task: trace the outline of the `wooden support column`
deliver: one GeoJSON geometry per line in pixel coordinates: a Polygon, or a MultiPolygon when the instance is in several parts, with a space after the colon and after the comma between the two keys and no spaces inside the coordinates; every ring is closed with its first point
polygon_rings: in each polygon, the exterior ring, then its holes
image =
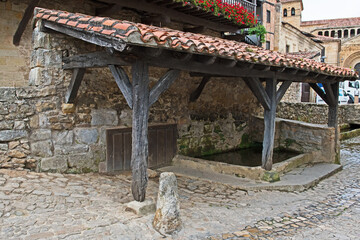
{"type": "Polygon", "coordinates": [[[324,84],[325,92],[326,90],[326,95],[327,95],[331,96],[328,98],[332,100],[329,101],[328,122],[328,126],[330,127],[334,127],[335,129],[335,152],[336,156],[335,157],[335,161],[339,160],[339,156],[340,151],[339,146],[339,141],[338,120],[338,106],[339,86],[339,82],[332,84],[324,84]]]}
{"type": "Polygon", "coordinates": [[[272,169],[273,157],[274,140],[275,132],[275,120],[276,116],[277,98],[276,90],[277,82],[277,78],[271,79],[266,79],[266,92],[269,98],[270,102],[270,108],[264,110],[264,123],[265,127],[264,132],[263,146],[262,155],[262,168],[268,171],[272,169]]]}
{"type": "MultiPolygon", "coordinates": [[[[132,66],[132,107],[133,111],[132,128],[132,156],[131,160],[132,176],[132,183],[131,188],[134,199],[141,202],[145,200],[146,189],[148,180],[147,170],[148,160],[148,125],[149,109],[152,104],[156,102],[162,92],[166,90],[175,80],[179,76],[180,72],[179,70],[169,70],[157,83],[149,92],[149,86],[148,65],[145,61],[137,60],[132,66]]],[[[115,75],[120,72],[114,69],[115,75]]],[[[126,79],[126,77],[122,75],[121,79],[126,79]]],[[[131,87],[127,86],[124,88],[128,89],[131,87]]]]}
{"type": "Polygon", "coordinates": [[[141,202],[145,200],[146,189],[148,180],[147,170],[148,150],[148,127],[149,105],[149,84],[148,67],[147,63],[137,60],[132,66],[132,90],[133,108],[132,131],[132,156],[131,160],[132,176],[132,183],[131,188],[134,199],[141,202]]]}

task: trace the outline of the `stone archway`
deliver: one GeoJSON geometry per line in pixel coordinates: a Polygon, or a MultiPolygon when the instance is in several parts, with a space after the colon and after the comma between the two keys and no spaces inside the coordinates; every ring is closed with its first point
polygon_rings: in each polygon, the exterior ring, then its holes
{"type": "Polygon", "coordinates": [[[360,62],[359,62],[355,64],[354,69],[356,71],[359,73],[360,73],[360,62]]]}
{"type": "Polygon", "coordinates": [[[346,67],[354,69],[356,64],[360,63],[360,51],[356,51],[358,52],[355,52],[350,55],[345,59],[343,63],[343,67],[346,67]]]}

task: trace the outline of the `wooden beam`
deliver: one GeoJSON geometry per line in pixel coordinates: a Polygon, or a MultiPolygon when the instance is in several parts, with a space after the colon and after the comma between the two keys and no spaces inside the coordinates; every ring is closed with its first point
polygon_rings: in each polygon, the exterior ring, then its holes
{"type": "Polygon", "coordinates": [[[132,132],[132,156],[131,160],[132,176],[132,183],[131,188],[134,199],[141,202],[145,200],[146,190],[148,179],[147,169],[148,155],[148,127],[149,105],[149,86],[148,66],[146,62],[142,61],[136,61],[132,66],[132,81],[133,89],[132,87],[133,107],[132,132]]]}
{"type": "Polygon", "coordinates": [[[266,92],[269,98],[270,104],[270,109],[265,109],[264,114],[264,137],[263,141],[262,160],[262,168],[268,171],[272,170],[273,158],[274,139],[275,135],[275,123],[277,103],[276,88],[277,82],[277,78],[271,79],[266,79],[266,92]]]}
{"type": "MultiPolygon", "coordinates": [[[[130,65],[130,63],[126,62],[123,58],[115,57],[117,56],[112,56],[108,53],[104,51],[100,51],[102,52],[96,52],[84,54],[77,55],[64,58],[63,59],[63,69],[87,68],[91,68],[104,67],[110,65],[117,65],[121,66],[130,65]]],[[[109,49],[111,48],[106,48],[109,49]]]]}
{"type": "Polygon", "coordinates": [[[27,25],[33,14],[35,7],[39,5],[40,0],[31,0],[31,1],[26,9],[22,18],[15,33],[13,37],[13,44],[16,46],[18,46],[20,42],[22,36],[25,30],[27,25]]]}
{"type": "Polygon", "coordinates": [[[132,86],[126,73],[121,67],[113,65],[109,65],[109,67],[112,73],[119,88],[124,96],[125,99],[129,107],[132,109],[133,105],[132,90],[132,86]]]}
{"type": "Polygon", "coordinates": [[[183,13],[179,11],[163,6],[150,3],[144,1],[114,0],[105,0],[109,3],[114,3],[120,5],[120,6],[134,9],[151,13],[160,14],[164,14],[164,13],[172,19],[178,21],[194,25],[195,24],[199,26],[204,26],[217,31],[221,31],[236,32],[241,27],[231,26],[226,24],[222,24],[192,15],[183,13]]]}
{"type": "Polygon", "coordinates": [[[258,78],[252,77],[254,78],[249,78],[245,77],[243,79],[254,95],[264,108],[265,109],[270,110],[270,99],[261,83],[260,79],[258,78]]]}
{"type": "Polygon", "coordinates": [[[162,76],[157,82],[151,90],[150,93],[149,102],[149,106],[150,106],[156,102],[161,94],[170,87],[173,82],[178,78],[180,74],[180,70],[170,70],[162,76]]]}
{"type": "Polygon", "coordinates": [[[76,68],[78,69],[74,69],[72,74],[72,78],[68,87],[67,91],[65,95],[65,103],[74,103],[75,100],[80,86],[85,73],[85,68],[76,68]]]}
{"type": "Polygon", "coordinates": [[[329,105],[329,100],[328,100],[326,95],[324,91],[315,83],[309,83],[310,87],[321,97],[324,101],[325,102],[329,105]]]}
{"type": "Polygon", "coordinates": [[[125,47],[126,47],[126,43],[119,39],[114,39],[110,37],[108,38],[103,35],[95,33],[83,32],[82,32],[78,30],[72,29],[66,26],[58,24],[53,22],[49,22],[45,20],[39,20],[43,22],[43,26],[48,29],[50,29],[82,40],[99,46],[106,47],[111,47],[121,52],[124,51],[125,47]]]}
{"type": "Polygon", "coordinates": [[[204,76],[202,79],[201,83],[199,85],[196,90],[191,93],[190,96],[190,102],[194,102],[198,99],[206,85],[210,80],[212,78],[209,76],[204,76]]]}
{"type": "Polygon", "coordinates": [[[277,90],[276,95],[276,101],[278,105],[279,103],[285,94],[287,90],[290,86],[292,82],[293,81],[284,81],[281,85],[279,89],[277,90]]]}

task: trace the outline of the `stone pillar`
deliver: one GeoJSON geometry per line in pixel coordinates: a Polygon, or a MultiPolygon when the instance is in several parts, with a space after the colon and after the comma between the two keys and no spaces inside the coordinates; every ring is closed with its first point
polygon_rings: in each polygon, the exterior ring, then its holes
{"type": "Polygon", "coordinates": [[[166,235],[175,233],[179,231],[182,227],[182,223],[180,217],[180,208],[178,199],[179,199],[178,193],[177,182],[175,174],[170,172],[161,173],[160,178],[159,189],[157,203],[157,208],[153,222],[153,225],[156,230],[162,234],[166,235]]]}

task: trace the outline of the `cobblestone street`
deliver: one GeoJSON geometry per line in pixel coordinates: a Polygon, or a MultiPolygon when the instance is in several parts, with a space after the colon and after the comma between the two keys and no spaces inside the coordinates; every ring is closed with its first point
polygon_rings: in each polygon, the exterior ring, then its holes
{"type": "MultiPolygon", "coordinates": [[[[174,239],[358,239],[359,234],[360,198],[359,174],[360,166],[360,136],[343,142],[341,156],[344,170],[321,182],[314,188],[304,192],[296,192],[292,193],[275,191],[246,192],[229,186],[182,177],[177,178],[180,191],[181,211],[184,228],[174,239]]],[[[130,189],[131,178],[127,176],[107,176],[95,174],[68,175],[5,170],[3,168],[0,172],[0,239],[162,239],[163,237],[152,228],[152,215],[141,217],[125,210],[125,203],[132,200],[130,189]]],[[[155,199],[158,186],[158,178],[150,179],[147,197],[155,199]]]]}

